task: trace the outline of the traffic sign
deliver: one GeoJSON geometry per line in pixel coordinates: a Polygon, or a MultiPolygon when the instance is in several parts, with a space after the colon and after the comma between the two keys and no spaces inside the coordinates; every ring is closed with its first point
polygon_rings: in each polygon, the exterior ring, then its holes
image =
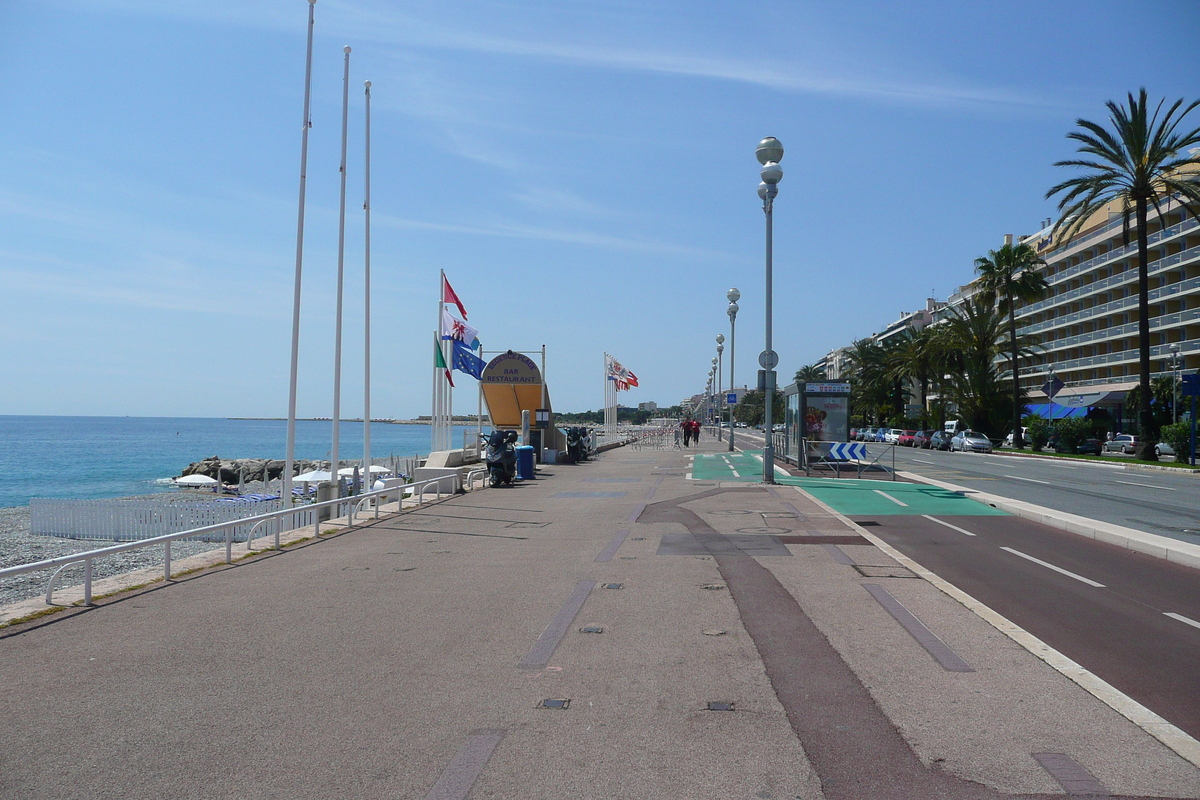
{"type": "Polygon", "coordinates": [[[866,445],[862,443],[835,443],[830,446],[829,453],[829,458],[839,460],[861,460],[867,457],[866,445]]]}
{"type": "Polygon", "coordinates": [[[1200,396],[1200,374],[1190,374],[1188,375],[1183,375],[1181,379],[1181,392],[1183,396],[1200,396]]]}
{"type": "Polygon", "coordinates": [[[779,364],[779,356],[774,350],[764,350],[759,356],[758,360],[761,367],[766,370],[772,370],[779,364]]]}
{"type": "Polygon", "coordinates": [[[737,394],[732,392],[726,395],[726,403],[730,405],[736,405],[738,401],[737,400],[737,394]]]}

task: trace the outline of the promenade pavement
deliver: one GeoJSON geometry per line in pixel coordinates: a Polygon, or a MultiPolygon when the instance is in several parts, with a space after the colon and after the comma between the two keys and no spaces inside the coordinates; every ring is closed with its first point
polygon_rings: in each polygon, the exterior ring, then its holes
{"type": "Polygon", "coordinates": [[[547,466],[535,480],[510,488],[472,492],[228,566],[223,565],[0,630],[0,798],[546,798],[752,798],[771,799],[980,798],[1074,795],[1200,798],[1200,770],[1005,634],[983,616],[912,571],[802,487],[695,479],[696,452],[718,458],[722,445],[705,436],[697,449],[664,451],[618,448],[584,464],[547,466]]]}

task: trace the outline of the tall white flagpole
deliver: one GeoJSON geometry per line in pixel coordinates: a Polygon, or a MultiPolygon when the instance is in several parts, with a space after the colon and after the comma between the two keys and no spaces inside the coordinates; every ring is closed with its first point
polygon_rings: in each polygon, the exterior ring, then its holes
{"type": "MultiPolygon", "coordinates": [[[[445,374],[436,374],[437,366],[435,362],[435,404],[432,414],[432,420],[433,426],[431,447],[433,452],[447,449],[444,444],[444,430],[445,394],[447,388],[444,384],[445,374]]],[[[444,287],[445,281],[444,270],[439,270],[439,284],[437,292],[438,300],[438,311],[435,343],[444,363],[445,359],[444,341],[442,337],[442,324],[444,312],[444,287]]]]}
{"type": "Polygon", "coordinates": [[[290,368],[290,380],[284,474],[282,478],[282,493],[286,503],[290,504],[292,496],[292,481],[294,465],[298,364],[299,332],[301,303],[303,249],[306,187],[306,171],[309,130],[311,126],[310,109],[314,12],[315,0],[309,0],[309,6],[302,130],[301,163],[299,189],[297,235],[290,368]]]}
{"type": "Polygon", "coordinates": [[[340,483],[338,474],[339,460],[340,390],[342,344],[342,320],[344,273],[344,256],[347,144],[348,122],[348,96],[349,64],[351,47],[347,45],[343,48],[344,56],[344,77],[340,175],[340,200],[336,302],[334,382],[331,457],[331,477],[336,495],[340,497],[340,483]]]}
{"type": "Polygon", "coordinates": [[[364,354],[364,413],[363,417],[364,435],[364,485],[367,490],[372,488],[371,471],[371,387],[370,383],[371,367],[371,309],[370,280],[371,276],[370,259],[371,234],[370,229],[370,119],[371,81],[367,80],[364,84],[365,88],[365,154],[364,173],[365,177],[364,192],[365,248],[364,274],[365,278],[364,301],[364,329],[365,333],[364,354]]]}

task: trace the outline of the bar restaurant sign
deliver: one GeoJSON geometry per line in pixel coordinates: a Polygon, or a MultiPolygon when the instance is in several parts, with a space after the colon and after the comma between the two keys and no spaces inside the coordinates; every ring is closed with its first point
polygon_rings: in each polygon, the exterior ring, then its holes
{"type": "Polygon", "coordinates": [[[482,374],[483,384],[532,385],[540,385],[542,381],[539,368],[533,361],[524,355],[508,351],[492,359],[485,368],[482,374]]]}

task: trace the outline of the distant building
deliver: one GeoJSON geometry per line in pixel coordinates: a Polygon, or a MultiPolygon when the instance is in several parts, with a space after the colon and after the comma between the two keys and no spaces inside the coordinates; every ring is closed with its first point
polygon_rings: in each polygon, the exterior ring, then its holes
{"type": "Polygon", "coordinates": [[[646,402],[642,402],[638,404],[638,411],[654,411],[658,410],[658,404],[653,401],[648,401],[646,402]]]}

